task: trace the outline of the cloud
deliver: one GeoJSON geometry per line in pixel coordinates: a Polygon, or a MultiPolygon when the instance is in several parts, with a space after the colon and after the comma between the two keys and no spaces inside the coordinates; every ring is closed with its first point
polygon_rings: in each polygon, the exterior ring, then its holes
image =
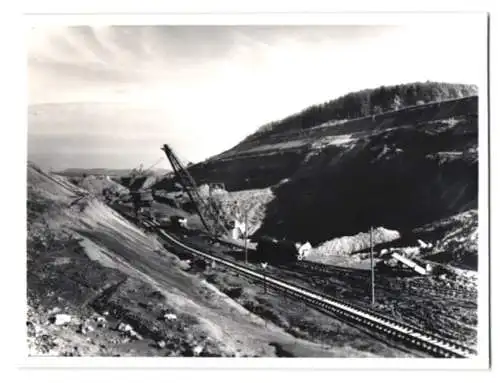
{"type": "MultiPolygon", "coordinates": [[[[433,23],[392,26],[150,26],[96,27],[84,26],[31,29],[28,38],[29,101],[32,106],[29,121],[29,133],[39,135],[81,135],[91,134],[105,141],[106,152],[120,146],[123,138],[137,137],[137,146],[150,149],[139,137],[156,137],[160,146],[166,140],[192,161],[200,160],[230,147],[265,123],[284,117],[316,103],[321,103],[351,91],[384,85],[431,80],[455,82],[478,83],[481,73],[481,30],[474,24],[438,21],[433,23]]],[[[128,164],[130,154],[123,152],[121,161],[128,164]]],[[[54,140],[53,153],[57,157],[59,141],[54,140]]],[[[102,153],[100,166],[107,166],[106,154],[102,153]]],[[[120,156],[113,151],[113,161],[119,161],[120,156]]],[[[37,145],[31,145],[31,152],[37,152],[37,145]]],[[[71,166],[86,166],[72,161],[71,166]]]]}

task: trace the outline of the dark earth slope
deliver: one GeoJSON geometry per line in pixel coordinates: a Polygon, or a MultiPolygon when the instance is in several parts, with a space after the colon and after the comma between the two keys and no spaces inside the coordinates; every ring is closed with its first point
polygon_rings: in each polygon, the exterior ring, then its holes
{"type": "Polygon", "coordinates": [[[335,237],[365,231],[371,225],[389,227],[404,231],[477,207],[477,101],[475,96],[412,107],[375,116],[345,121],[302,131],[265,136],[244,141],[236,147],[206,162],[195,165],[189,169],[198,183],[213,182],[225,182],[227,190],[273,187],[275,198],[268,204],[261,232],[297,240],[307,240],[316,243],[335,237]]]}
{"type": "Polygon", "coordinates": [[[475,117],[460,116],[456,125],[440,121],[398,127],[393,130],[376,133],[357,142],[352,148],[339,153],[336,149],[323,151],[308,167],[310,171],[275,189],[276,197],[269,206],[263,229],[281,236],[287,234],[293,238],[303,236],[315,242],[325,239],[366,230],[371,225],[397,228],[403,231],[477,206],[477,122],[475,117]],[[283,222],[279,225],[274,224],[278,216],[283,222]],[[312,221],[317,222],[313,230],[309,230],[312,221]]]}

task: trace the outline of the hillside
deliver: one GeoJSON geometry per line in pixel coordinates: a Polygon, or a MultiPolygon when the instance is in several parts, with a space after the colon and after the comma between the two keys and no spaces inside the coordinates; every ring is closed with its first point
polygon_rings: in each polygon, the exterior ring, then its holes
{"type": "Polygon", "coordinates": [[[419,82],[392,86],[383,86],[373,89],[367,89],[350,93],[338,98],[319,105],[312,106],[294,115],[287,117],[282,120],[273,122],[260,128],[247,139],[261,138],[267,135],[310,129],[317,126],[326,125],[345,120],[370,116],[418,105],[477,95],[477,87],[473,85],[442,83],[428,81],[424,83],[419,82]]]}
{"type": "Polygon", "coordinates": [[[337,237],[365,232],[371,226],[393,229],[404,233],[423,225],[477,207],[477,117],[478,99],[474,96],[410,107],[373,116],[341,121],[304,130],[262,135],[245,140],[234,148],[189,169],[199,183],[224,182],[229,191],[271,188],[274,197],[268,199],[260,232],[300,240],[308,240],[315,244],[337,237]]]}
{"type": "MultiPolygon", "coordinates": [[[[321,317],[326,326],[336,332],[335,345],[325,345],[294,336],[286,322],[280,327],[266,320],[262,313],[281,312],[275,307],[269,312],[267,299],[259,299],[257,288],[250,284],[240,289],[243,293],[239,301],[234,301],[207,281],[210,275],[214,280],[214,269],[208,269],[201,277],[198,270],[186,271],[186,263],[164,248],[155,236],[146,233],[85,191],[59,175],[55,177],[43,172],[35,164],[29,164],[27,171],[28,190],[27,283],[28,308],[27,313],[27,336],[29,355],[76,356],[263,356],[273,357],[284,354],[295,356],[326,357],[392,355],[404,354],[365,336],[359,331],[332,319],[321,317]]],[[[227,283],[235,280],[234,276],[216,269],[217,285],[229,289],[227,283]]],[[[305,312],[294,314],[313,331],[318,313],[307,313],[309,320],[304,320],[305,312]]]]}
{"type": "MultiPolygon", "coordinates": [[[[29,164],[28,171],[28,261],[29,342],[31,354],[70,355],[188,355],[192,347],[202,344],[208,354],[230,356],[236,353],[236,338],[243,354],[252,355],[256,353],[254,346],[250,344],[267,332],[250,316],[241,316],[232,306],[227,304],[200,280],[182,271],[182,264],[176,256],[165,251],[155,238],[147,235],[98,200],[78,197],[85,192],[70,183],[62,183],[29,164]],[[66,327],[46,323],[54,313],[70,315],[72,319],[66,327]],[[129,323],[138,331],[136,335],[124,336],[116,327],[120,322],[129,323]],[[176,313],[178,322],[157,321],[162,312],[176,313]],[[239,335],[241,327],[254,334],[250,343],[239,335]],[[149,345],[161,339],[168,341],[165,350],[149,345]],[[104,317],[109,326],[99,327],[93,318],[104,317]],[[82,334],[81,326],[90,326],[94,329],[82,334]],[[57,340],[53,345],[51,339],[57,340]]],[[[274,352],[274,347],[267,346],[268,350],[258,351],[264,355],[274,352]]],[[[268,339],[274,335],[268,334],[261,339],[268,339]]]]}

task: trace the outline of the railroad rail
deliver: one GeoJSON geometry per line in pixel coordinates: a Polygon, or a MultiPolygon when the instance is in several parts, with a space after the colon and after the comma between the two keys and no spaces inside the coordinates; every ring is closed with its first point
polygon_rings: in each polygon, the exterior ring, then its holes
{"type": "MultiPolygon", "coordinates": [[[[409,285],[409,289],[415,294],[425,296],[433,295],[437,297],[446,297],[461,300],[477,300],[477,293],[464,288],[455,288],[439,286],[425,287],[409,285]],[[424,291],[420,291],[416,289],[426,290],[424,291]]],[[[315,271],[319,273],[332,274],[340,276],[351,277],[351,272],[347,270],[343,270],[335,266],[308,261],[305,260],[295,262],[294,268],[295,267],[306,270],[315,271]]],[[[217,239],[220,243],[239,250],[244,250],[244,246],[221,239],[217,239]]]]}
{"type": "Polygon", "coordinates": [[[222,265],[251,279],[265,283],[269,287],[294,297],[324,312],[341,318],[347,322],[373,330],[378,333],[391,337],[409,346],[439,357],[471,358],[475,355],[476,351],[460,343],[448,340],[408,324],[404,324],[393,319],[389,318],[369,309],[363,308],[344,302],[322,293],[296,285],[262,272],[257,272],[234,262],[204,252],[187,246],[162,229],[158,227],[158,223],[153,220],[147,219],[142,221],[146,228],[153,229],[165,240],[175,245],[179,248],[191,254],[222,265]]]}

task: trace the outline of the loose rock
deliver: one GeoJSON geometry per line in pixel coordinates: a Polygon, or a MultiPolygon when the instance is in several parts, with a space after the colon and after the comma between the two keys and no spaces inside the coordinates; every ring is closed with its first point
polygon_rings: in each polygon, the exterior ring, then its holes
{"type": "Polygon", "coordinates": [[[163,340],[161,340],[157,342],[157,347],[161,349],[164,349],[166,346],[166,342],[163,340]]]}
{"type": "Polygon", "coordinates": [[[61,312],[61,309],[59,307],[55,307],[53,308],[49,311],[49,315],[50,314],[54,315],[61,312]]]}
{"type": "Polygon", "coordinates": [[[117,330],[125,333],[129,333],[127,332],[133,331],[133,329],[131,325],[121,322],[118,326],[117,330]]]}
{"type": "Polygon", "coordinates": [[[103,323],[107,322],[106,318],[103,316],[97,316],[95,319],[96,322],[100,324],[103,323]]]}
{"type": "Polygon", "coordinates": [[[176,320],[177,318],[176,314],[171,313],[167,313],[164,315],[164,319],[167,320],[176,320]]]}
{"type": "Polygon", "coordinates": [[[81,324],[79,329],[81,333],[85,335],[86,334],[95,330],[94,329],[92,326],[85,324],[81,324]]]}
{"type": "Polygon", "coordinates": [[[52,324],[53,323],[59,326],[59,325],[63,325],[71,322],[71,316],[67,314],[57,314],[51,317],[52,324]]]}
{"type": "Polygon", "coordinates": [[[129,331],[129,336],[138,340],[142,340],[144,338],[134,330],[129,331]]]}
{"type": "Polygon", "coordinates": [[[143,339],[141,335],[136,332],[132,327],[131,325],[121,322],[118,327],[117,330],[129,336],[138,340],[142,340],[143,339]]]}
{"type": "Polygon", "coordinates": [[[192,350],[194,356],[199,356],[202,352],[204,348],[202,345],[197,345],[199,346],[195,346],[192,350]]]}

